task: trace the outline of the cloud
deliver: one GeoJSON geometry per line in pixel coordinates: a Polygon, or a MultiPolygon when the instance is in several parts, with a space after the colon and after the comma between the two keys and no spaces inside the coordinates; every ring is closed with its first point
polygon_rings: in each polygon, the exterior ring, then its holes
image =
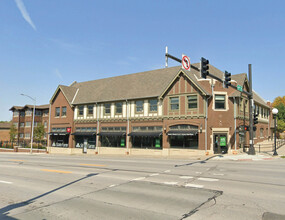
{"type": "Polygon", "coordinates": [[[15,2],[23,17],[26,21],[27,22],[29,23],[34,30],[36,30],[36,27],[30,17],[29,14],[26,9],[24,4],[22,0],[15,0],[15,2]]]}
{"type": "Polygon", "coordinates": [[[55,69],[55,74],[58,78],[63,79],[63,78],[59,70],[57,69],[55,69]]]}

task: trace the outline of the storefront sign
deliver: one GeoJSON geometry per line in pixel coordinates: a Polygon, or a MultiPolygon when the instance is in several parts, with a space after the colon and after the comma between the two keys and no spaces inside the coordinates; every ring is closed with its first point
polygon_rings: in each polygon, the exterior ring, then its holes
{"type": "Polygon", "coordinates": [[[120,146],[123,147],[125,146],[125,138],[121,138],[121,141],[120,146]]]}
{"type": "Polygon", "coordinates": [[[160,139],[156,138],[158,139],[155,139],[155,146],[156,148],[160,148],[161,147],[160,144],[160,139]]]}
{"type": "Polygon", "coordinates": [[[220,146],[226,146],[226,137],[220,137],[220,146]]]}

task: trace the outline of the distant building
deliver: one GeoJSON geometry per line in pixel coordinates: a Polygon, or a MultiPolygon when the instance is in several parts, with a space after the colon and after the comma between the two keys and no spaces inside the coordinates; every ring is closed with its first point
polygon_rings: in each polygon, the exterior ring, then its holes
{"type": "MultiPolygon", "coordinates": [[[[33,112],[33,105],[26,105],[24,106],[14,106],[9,110],[13,112],[12,124],[13,123],[14,124],[18,131],[18,133],[16,137],[17,142],[20,143],[26,142],[27,143],[31,141],[32,126],[33,112]]],[[[45,131],[44,140],[47,140],[48,131],[49,119],[49,105],[36,105],[35,110],[34,127],[37,127],[40,123],[44,125],[45,131]]]]}
{"type": "Polygon", "coordinates": [[[5,123],[0,123],[0,141],[10,141],[10,133],[9,135],[11,124],[13,123],[9,122],[3,122],[5,123]]]}

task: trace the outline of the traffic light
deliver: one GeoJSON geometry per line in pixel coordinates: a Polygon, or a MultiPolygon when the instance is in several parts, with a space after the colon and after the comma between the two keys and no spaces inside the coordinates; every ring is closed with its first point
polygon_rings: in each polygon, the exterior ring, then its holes
{"type": "Polygon", "coordinates": [[[230,73],[226,71],[225,72],[225,79],[224,84],[225,88],[227,88],[231,85],[230,80],[231,82],[231,73],[230,73]]]}
{"type": "Polygon", "coordinates": [[[247,131],[249,131],[249,126],[244,126],[244,130],[247,131]]]}
{"type": "Polygon", "coordinates": [[[206,79],[206,78],[209,73],[209,60],[206,59],[202,57],[201,60],[201,77],[205,79],[206,79]]]}
{"type": "Polygon", "coordinates": [[[258,124],[258,117],[257,119],[258,115],[259,114],[254,114],[254,117],[253,122],[255,124],[253,125],[258,124]]]}

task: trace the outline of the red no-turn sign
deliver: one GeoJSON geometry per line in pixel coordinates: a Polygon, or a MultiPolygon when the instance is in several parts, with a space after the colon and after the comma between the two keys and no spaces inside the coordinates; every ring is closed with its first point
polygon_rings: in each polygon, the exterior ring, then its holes
{"type": "Polygon", "coordinates": [[[187,56],[183,54],[182,55],[182,68],[186,70],[190,71],[190,65],[191,67],[190,62],[190,58],[187,56]]]}

